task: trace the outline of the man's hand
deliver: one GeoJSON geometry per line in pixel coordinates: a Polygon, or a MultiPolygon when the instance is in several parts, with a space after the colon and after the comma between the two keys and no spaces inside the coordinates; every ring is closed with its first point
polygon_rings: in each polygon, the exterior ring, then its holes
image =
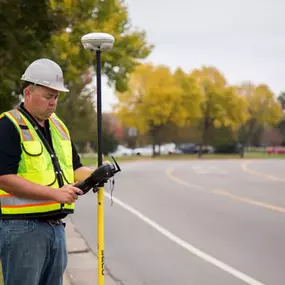
{"type": "Polygon", "coordinates": [[[58,189],[56,189],[56,191],[54,194],[54,198],[58,203],[62,203],[71,204],[74,202],[78,199],[78,195],[82,195],[83,193],[84,192],[80,189],[76,187],[74,187],[74,184],[70,184],[72,185],[65,185],[62,187],[58,189]]]}
{"type": "Polygon", "coordinates": [[[83,166],[79,168],[74,171],[74,181],[80,182],[85,180],[86,179],[93,173],[94,169],[93,169],[86,167],[83,166]]]}

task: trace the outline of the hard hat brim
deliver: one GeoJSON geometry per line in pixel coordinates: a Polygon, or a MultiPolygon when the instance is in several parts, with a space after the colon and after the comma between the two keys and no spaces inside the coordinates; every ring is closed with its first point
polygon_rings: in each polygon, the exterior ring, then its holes
{"type": "Polygon", "coordinates": [[[69,92],[71,91],[63,86],[64,87],[52,87],[49,85],[47,84],[46,86],[44,83],[38,84],[34,82],[31,79],[31,81],[26,79],[23,75],[21,79],[23,81],[29,82],[33,85],[37,86],[41,86],[49,88],[57,91],[64,92],[69,92]]]}
{"type": "MultiPolygon", "coordinates": [[[[60,92],[70,92],[70,90],[64,87],[63,88],[51,88],[51,89],[54,89],[54,90],[60,91],[60,92]]],[[[50,87],[49,87],[50,88],[50,87]]]]}

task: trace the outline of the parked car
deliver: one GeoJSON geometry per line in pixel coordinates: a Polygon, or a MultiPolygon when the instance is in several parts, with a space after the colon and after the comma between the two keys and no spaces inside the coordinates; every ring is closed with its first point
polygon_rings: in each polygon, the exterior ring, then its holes
{"type": "MultiPolygon", "coordinates": [[[[175,143],[166,143],[168,144],[163,144],[159,147],[158,145],[155,145],[155,151],[157,155],[160,152],[161,155],[165,155],[176,154],[182,153],[182,151],[176,148],[176,147],[175,143]]],[[[148,146],[141,147],[134,149],[134,154],[137,155],[148,156],[152,156],[153,154],[153,146],[151,145],[146,145],[148,146]]]]}
{"type": "Polygon", "coordinates": [[[285,154],[285,147],[267,147],[266,149],[266,153],[269,154],[285,154]]]}
{"type": "Polygon", "coordinates": [[[192,143],[182,143],[184,144],[180,144],[176,146],[176,148],[179,152],[179,149],[182,153],[187,154],[194,154],[198,152],[198,146],[196,144],[192,143]]]}
{"type": "Polygon", "coordinates": [[[128,148],[122,145],[118,145],[116,150],[113,152],[108,154],[115,157],[128,156],[134,155],[133,154],[133,149],[128,148]]]}
{"type": "MultiPolygon", "coordinates": [[[[180,149],[176,148],[176,144],[174,143],[166,143],[168,144],[164,144],[160,146],[160,154],[163,155],[179,154],[183,152],[180,149]]],[[[158,148],[156,151],[158,152],[158,148]]]]}
{"type": "Polygon", "coordinates": [[[139,155],[144,156],[152,156],[153,154],[153,149],[151,145],[150,145],[143,147],[135,148],[133,152],[135,154],[133,155],[141,156],[139,155]]]}

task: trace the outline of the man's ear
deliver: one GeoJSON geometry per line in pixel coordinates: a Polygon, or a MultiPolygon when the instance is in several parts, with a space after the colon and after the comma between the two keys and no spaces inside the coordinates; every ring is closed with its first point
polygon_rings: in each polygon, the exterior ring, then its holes
{"type": "Polygon", "coordinates": [[[23,95],[25,99],[28,97],[30,97],[31,93],[31,90],[29,86],[27,86],[23,91],[23,95]]]}

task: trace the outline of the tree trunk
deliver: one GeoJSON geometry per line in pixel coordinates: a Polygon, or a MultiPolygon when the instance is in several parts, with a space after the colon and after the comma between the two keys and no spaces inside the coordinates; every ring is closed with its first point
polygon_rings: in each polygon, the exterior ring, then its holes
{"type": "Polygon", "coordinates": [[[200,145],[199,144],[198,158],[201,158],[203,154],[203,147],[205,144],[207,140],[207,134],[210,124],[209,119],[207,116],[204,121],[204,123],[202,135],[202,139],[200,145]]]}
{"type": "Polygon", "coordinates": [[[249,146],[251,140],[255,125],[255,121],[253,118],[249,123],[248,133],[247,131],[246,136],[246,146],[249,146]]]}
{"type": "Polygon", "coordinates": [[[156,157],[155,146],[155,141],[152,145],[153,153],[152,152],[152,157],[156,157]]]}

